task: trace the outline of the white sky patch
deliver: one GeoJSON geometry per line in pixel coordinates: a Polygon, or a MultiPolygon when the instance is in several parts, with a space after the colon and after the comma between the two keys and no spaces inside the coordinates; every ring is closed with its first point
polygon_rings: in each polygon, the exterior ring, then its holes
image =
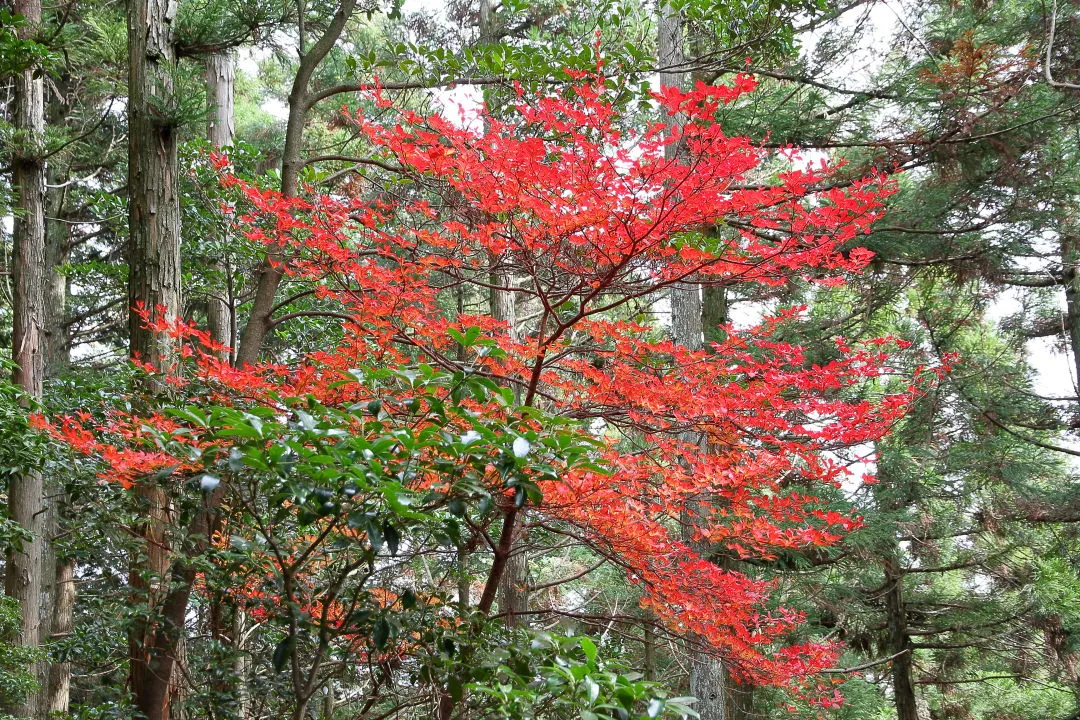
{"type": "Polygon", "coordinates": [[[483,91],[475,85],[460,85],[450,88],[441,88],[432,92],[432,99],[440,114],[447,120],[461,128],[478,132],[482,131],[482,119],[480,115],[483,104],[483,91]]]}
{"type": "Polygon", "coordinates": [[[446,20],[445,7],[445,2],[442,0],[406,0],[402,3],[401,10],[403,15],[422,12],[427,14],[434,15],[437,19],[446,20]]]}

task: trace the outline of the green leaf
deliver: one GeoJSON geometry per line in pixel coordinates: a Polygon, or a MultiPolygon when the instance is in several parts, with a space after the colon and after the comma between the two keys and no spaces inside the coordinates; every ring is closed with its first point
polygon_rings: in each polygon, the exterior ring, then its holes
{"type": "Polygon", "coordinates": [[[464,694],[464,688],[460,678],[456,675],[451,675],[448,680],[448,684],[447,689],[452,699],[455,703],[460,702],[464,694]]]}
{"type": "Polygon", "coordinates": [[[586,695],[590,704],[595,703],[598,697],[599,697],[600,687],[591,677],[586,676],[584,679],[584,683],[586,690],[586,695]]]}
{"type": "Polygon", "coordinates": [[[374,623],[372,637],[374,643],[377,649],[381,650],[385,648],[390,637],[391,633],[391,627],[389,622],[385,617],[381,617],[374,623]]]}
{"type": "Polygon", "coordinates": [[[295,636],[290,634],[279,643],[275,648],[272,657],[272,665],[275,672],[280,672],[285,666],[292,656],[295,646],[295,636]]]}
{"type": "Polygon", "coordinates": [[[396,556],[399,548],[400,538],[398,530],[391,524],[387,522],[383,526],[382,531],[387,546],[392,556],[396,556]]]}
{"type": "Polygon", "coordinates": [[[413,609],[417,606],[418,600],[412,589],[406,589],[401,598],[402,605],[405,610],[409,610],[413,609]]]}
{"type": "Polygon", "coordinates": [[[579,641],[580,646],[590,663],[595,663],[597,655],[597,648],[594,642],[589,637],[581,637],[579,641]]]}
{"type": "Polygon", "coordinates": [[[365,529],[372,549],[376,554],[382,549],[384,539],[379,528],[371,518],[366,518],[365,529]]]}

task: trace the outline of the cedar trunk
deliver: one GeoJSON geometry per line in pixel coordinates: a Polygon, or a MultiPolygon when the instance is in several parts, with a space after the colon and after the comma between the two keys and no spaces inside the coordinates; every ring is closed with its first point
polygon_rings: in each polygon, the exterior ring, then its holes
{"type": "MultiPolygon", "coordinates": [[[[737,688],[726,665],[710,653],[692,650],[690,673],[690,692],[698,699],[695,708],[702,720],[740,720],[747,717],[752,707],[752,687],[737,688]]],[[[703,350],[707,331],[712,339],[716,325],[726,321],[727,309],[726,295],[721,288],[704,288],[692,279],[672,286],[670,293],[672,333],[675,342],[690,350],[703,350]],[[703,294],[710,302],[703,302],[703,294]]],[[[658,27],[658,60],[661,86],[686,88],[689,72],[682,67],[685,61],[683,22],[679,11],[667,3],[663,3],[658,27]]],[[[709,548],[699,547],[692,541],[693,529],[687,520],[684,538],[694,550],[705,556],[709,555],[709,548]]],[[[670,145],[665,148],[666,158],[673,159],[682,151],[681,147],[670,145]]],[[[686,439],[701,443],[701,438],[693,436],[686,439]]],[[[699,502],[710,502],[707,497],[699,502]]]]}
{"type": "MultiPolygon", "coordinates": [[[[168,0],[130,0],[128,10],[129,78],[128,120],[129,124],[129,300],[132,307],[144,306],[148,311],[175,315],[180,309],[180,222],[177,153],[177,119],[169,116],[175,103],[172,93],[172,76],[176,64],[172,24],[176,10],[175,3],[168,0]]],[[[164,369],[174,360],[174,341],[166,335],[149,330],[136,312],[129,314],[130,355],[164,369]]]]}
{"type": "MultiPolygon", "coordinates": [[[[12,184],[17,203],[13,236],[12,272],[13,302],[12,357],[14,363],[13,382],[26,394],[28,402],[41,397],[45,372],[45,336],[47,319],[45,308],[45,173],[42,151],[44,143],[44,87],[39,68],[31,65],[14,77],[13,125],[18,137],[12,160],[12,184]]],[[[10,479],[8,491],[8,513],[12,521],[22,527],[30,536],[6,553],[5,593],[19,602],[21,613],[20,644],[39,648],[42,638],[41,600],[45,521],[42,472],[37,468],[29,468],[10,479]]],[[[42,7],[40,0],[15,0],[13,11],[24,16],[26,23],[24,35],[31,36],[40,27],[42,7]]],[[[9,710],[22,717],[36,717],[41,694],[31,693],[24,702],[9,710]]],[[[39,682],[45,683],[45,663],[37,663],[34,670],[39,682]]]]}
{"type": "Polygon", "coordinates": [[[886,586],[885,595],[890,654],[895,656],[892,662],[892,669],[894,700],[897,712],[897,720],[919,720],[913,673],[912,642],[907,630],[907,621],[903,587],[903,574],[895,557],[888,557],[883,560],[884,577],[886,586]]]}
{"type": "MultiPolygon", "coordinates": [[[[129,97],[128,102],[129,149],[129,228],[128,253],[130,305],[174,317],[180,310],[180,224],[177,156],[177,135],[172,77],[176,64],[173,32],[176,4],[170,0],[128,0],[129,97]]],[[[162,488],[149,478],[135,487],[143,519],[136,529],[143,542],[141,550],[133,560],[130,577],[135,600],[145,611],[129,630],[129,681],[136,709],[148,720],[169,719],[177,633],[181,632],[186,608],[176,609],[180,598],[169,592],[169,530],[174,512],[168,496],[162,488]]],[[[129,311],[130,355],[165,371],[177,356],[170,336],[149,330],[137,313],[129,311]]]]}
{"type": "MultiPolygon", "coordinates": [[[[73,614],[76,597],[76,588],[74,576],[74,560],[65,557],[56,563],[54,586],[51,636],[59,641],[69,635],[73,629],[73,614]]],[[[65,660],[51,663],[49,668],[48,689],[45,706],[47,713],[66,713],[69,708],[71,669],[71,663],[65,660]]]]}
{"type": "MultiPolygon", "coordinates": [[[[504,617],[506,626],[516,626],[522,624],[523,613],[527,612],[529,603],[529,572],[526,540],[524,531],[519,527],[514,530],[513,542],[499,586],[499,611],[504,617]]],[[[492,318],[507,325],[510,338],[516,341],[516,296],[510,289],[513,285],[513,275],[502,267],[503,257],[492,257],[490,279],[490,305],[492,318]]],[[[481,0],[479,11],[479,44],[483,46],[495,42],[494,9],[492,0],[481,0]]],[[[515,397],[519,393],[515,387],[515,397]]]]}
{"type": "MultiPolygon", "coordinates": [[[[45,338],[45,372],[48,379],[65,375],[70,365],[70,333],[66,309],[68,279],[62,268],[68,263],[71,247],[72,226],[68,214],[70,167],[54,163],[46,168],[46,184],[45,311],[47,320],[45,338]]],[[[57,555],[55,540],[65,531],[68,509],[65,470],[58,465],[50,474],[46,487],[46,526],[48,530],[43,562],[43,579],[51,583],[43,595],[43,617],[49,620],[47,631],[43,627],[43,638],[51,642],[62,640],[72,632],[76,593],[73,558],[57,555]]],[[[42,707],[46,713],[64,713],[68,712],[72,667],[70,661],[57,661],[49,663],[42,707]]],[[[47,126],[60,127],[70,122],[72,88],[70,76],[65,73],[53,80],[46,107],[47,126]]]]}

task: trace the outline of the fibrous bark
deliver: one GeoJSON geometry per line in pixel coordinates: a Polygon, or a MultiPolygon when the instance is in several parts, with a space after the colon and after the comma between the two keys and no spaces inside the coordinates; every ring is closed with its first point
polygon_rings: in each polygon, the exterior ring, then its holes
{"type": "MultiPolygon", "coordinates": [[[[128,89],[128,145],[129,237],[128,241],[129,301],[132,309],[141,307],[155,315],[176,316],[180,308],[181,293],[179,184],[177,158],[177,122],[172,79],[176,64],[173,30],[177,4],[172,0],[129,0],[127,11],[129,64],[128,89]]],[[[134,600],[143,610],[129,631],[129,681],[136,709],[148,720],[168,720],[174,688],[173,675],[178,633],[182,631],[183,611],[179,612],[180,628],[175,625],[176,599],[170,591],[170,530],[176,513],[165,490],[151,478],[135,486],[141,518],[135,529],[143,543],[129,571],[134,600]]],[[[129,310],[129,354],[162,370],[168,370],[176,357],[175,341],[168,334],[151,330],[136,312],[129,310]]]]}
{"type": "MultiPolygon", "coordinates": [[[[44,142],[44,86],[39,68],[32,64],[14,77],[13,122],[17,140],[13,153],[12,186],[17,201],[13,232],[12,277],[13,297],[12,338],[13,382],[25,394],[27,405],[42,396],[45,373],[45,330],[47,321],[45,302],[45,169],[42,153],[44,142]]],[[[45,522],[42,473],[36,468],[28,468],[11,478],[8,488],[8,516],[26,531],[27,537],[9,549],[6,555],[5,592],[19,602],[21,612],[20,645],[39,648],[42,638],[42,606],[41,601],[45,522]]],[[[24,17],[26,25],[21,31],[25,37],[36,32],[41,23],[42,5],[40,0],[15,0],[14,11],[24,17]]],[[[40,693],[32,693],[25,701],[9,710],[22,717],[35,717],[41,700],[40,693]]],[[[44,684],[45,666],[39,662],[34,669],[39,681],[44,684]]]]}

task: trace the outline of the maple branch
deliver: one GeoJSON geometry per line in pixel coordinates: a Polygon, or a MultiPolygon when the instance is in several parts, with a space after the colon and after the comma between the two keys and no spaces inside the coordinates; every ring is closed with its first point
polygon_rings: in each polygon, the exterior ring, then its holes
{"type": "Polygon", "coordinates": [[[518,511],[518,507],[510,507],[504,517],[498,545],[494,551],[494,558],[487,581],[478,604],[477,609],[485,615],[489,613],[494,603],[501,580],[512,546],[514,528],[518,511]]]}
{"type": "Polygon", "coordinates": [[[315,294],[316,290],[314,289],[307,289],[286,298],[274,305],[271,309],[271,314],[275,313],[295,301],[303,297],[315,294]]]}

